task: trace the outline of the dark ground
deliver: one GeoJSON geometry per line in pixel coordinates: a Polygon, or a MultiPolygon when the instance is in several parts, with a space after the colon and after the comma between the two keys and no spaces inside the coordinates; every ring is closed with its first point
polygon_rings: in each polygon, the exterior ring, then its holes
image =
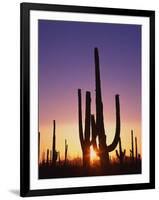
{"type": "Polygon", "coordinates": [[[67,164],[61,163],[57,163],[56,166],[52,166],[52,165],[48,163],[49,164],[44,163],[39,165],[39,179],[58,178],[74,177],[93,176],[113,175],[119,175],[136,174],[140,174],[141,172],[141,160],[138,160],[137,164],[134,160],[134,162],[130,161],[125,162],[121,165],[120,163],[116,162],[111,163],[107,168],[103,169],[100,167],[99,163],[96,163],[94,164],[88,169],[87,170],[83,168],[81,164],[78,163],[74,164],[68,161],[67,164]]]}

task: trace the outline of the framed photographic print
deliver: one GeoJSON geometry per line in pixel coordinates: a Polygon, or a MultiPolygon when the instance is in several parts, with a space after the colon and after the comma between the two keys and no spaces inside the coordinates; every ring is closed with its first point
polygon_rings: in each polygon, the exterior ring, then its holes
{"type": "Polygon", "coordinates": [[[21,8],[21,171],[20,192],[21,196],[28,196],[62,194],[127,190],[150,189],[155,187],[155,15],[155,11],[108,8],[42,4],[22,3],[21,8]]]}

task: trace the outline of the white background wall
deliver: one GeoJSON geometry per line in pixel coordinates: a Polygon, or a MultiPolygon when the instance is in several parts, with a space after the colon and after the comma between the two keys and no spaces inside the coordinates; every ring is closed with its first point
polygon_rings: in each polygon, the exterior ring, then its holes
{"type": "MultiPolygon", "coordinates": [[[[0,5],[0,199],[10,199],[14,200],[19,198],[19,158],[20,152],[19,148],[20,144],[20,133],[19,129],[20,119],[19,115],[20,109],[19,110],[20,104],[20,56],[20,8],[20,0],[3,0],[0,5]]],[[[159,33],[159,0],[97,0],[51,0],[43,1],[34,0],[34,2],[63,4],[67,4],[89,6],[97,6],[137,9],[150,9],[156,11],[156,101],[159,102],[159,86],[159,71],[158,67],[159,61],[158,55],[159,51],[159,45],[158,41],[159,33]]],[[[158,199],[159,193],[159,175],[158,171],[159,165],[159,159],[157,158],[159,155],[159,141],[158,132],[159,130],[158,121],[156,120],[156,183],[156,188],[158,189],[152,190],[128,191],[123,192],[87,194],[43,197],[37,197],[37,199],[42,199],[40,198],[62,200],[63,198],[68,199],[86,199],[90,200],[95,199],[120,199],[124,200],[127,199],[132,200],[141,198],[144,199],[158,199]]],[[[156,118],[159,119],[159,105],[158,102],[156,105],[156,118]]],[[[33,2],[28,0],[27,2],[33,2]]]]}

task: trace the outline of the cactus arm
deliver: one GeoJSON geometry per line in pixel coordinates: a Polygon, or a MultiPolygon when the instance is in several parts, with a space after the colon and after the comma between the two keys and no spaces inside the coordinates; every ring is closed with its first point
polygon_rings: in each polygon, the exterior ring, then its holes
{"type": "Polygon", "coordinates": [[[88,145],[90,145],[90,123],[91,109],[91,105],[90,107],[91,103],[91,99],[90,95],[91,96],[89,91],[87,91],[86,94],[86,102],[85,117],[85,143],[88,145]]]}
{"type": "Polygon", "coordinates": [[[119,138],[119,151],[122,153],[121,140],[121,138],[119,138]]]}
{"type": "Polygon", "coordinates": [[[90,144],[91,146],[90,133],[91,111],[91,95],[89,91],[86,92],[86,98],[85,115],[85,128],[83,132],[82,119],[82,106],[81,93],[81,89],[78,89],[78,110],[79,128],[79,137],[82,150],[83,156],[83,166],[84,168],[88,168],[90,165],[90,144]]]}
{"type": "Polygon", "coordinates": [[[116,147],[118,143],[120,136],[120,108],[119,95],[115,95],[116,107],[116,127],[115,136],[113,142],[109,145],[107,147],[108,152],[109,152],[113,151],[116,147]]]}
{"type": "Polygon", "coordinates": [[[91,119],[92,131],[92,140],[91,144],[93,145],[93,149],[98,153],[99,152],[99,148],[98,150],[96,139],[97,135],[96,126],[95,122],[94,115],[91,115],[91,119]]]}
{"type": "Polygon", "coordinates": [[[82,118],[82,108],[81,93],[81,89],[78,89],[78,112],[79,118],[78,116],[79,120],[79,136],[82,149],[84,148],[84,142],[83,133],[82,118]]]}

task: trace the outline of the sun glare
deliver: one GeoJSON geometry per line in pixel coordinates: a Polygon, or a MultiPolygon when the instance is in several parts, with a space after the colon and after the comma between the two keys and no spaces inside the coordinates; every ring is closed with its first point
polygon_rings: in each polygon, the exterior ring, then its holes
{"type": "Polygon", "coordinates": [[[97,160],[97,155],[95,151],[94,151],[92,147],[90,149],[90,157],[92,161],[95,160],[97,160]]]}

